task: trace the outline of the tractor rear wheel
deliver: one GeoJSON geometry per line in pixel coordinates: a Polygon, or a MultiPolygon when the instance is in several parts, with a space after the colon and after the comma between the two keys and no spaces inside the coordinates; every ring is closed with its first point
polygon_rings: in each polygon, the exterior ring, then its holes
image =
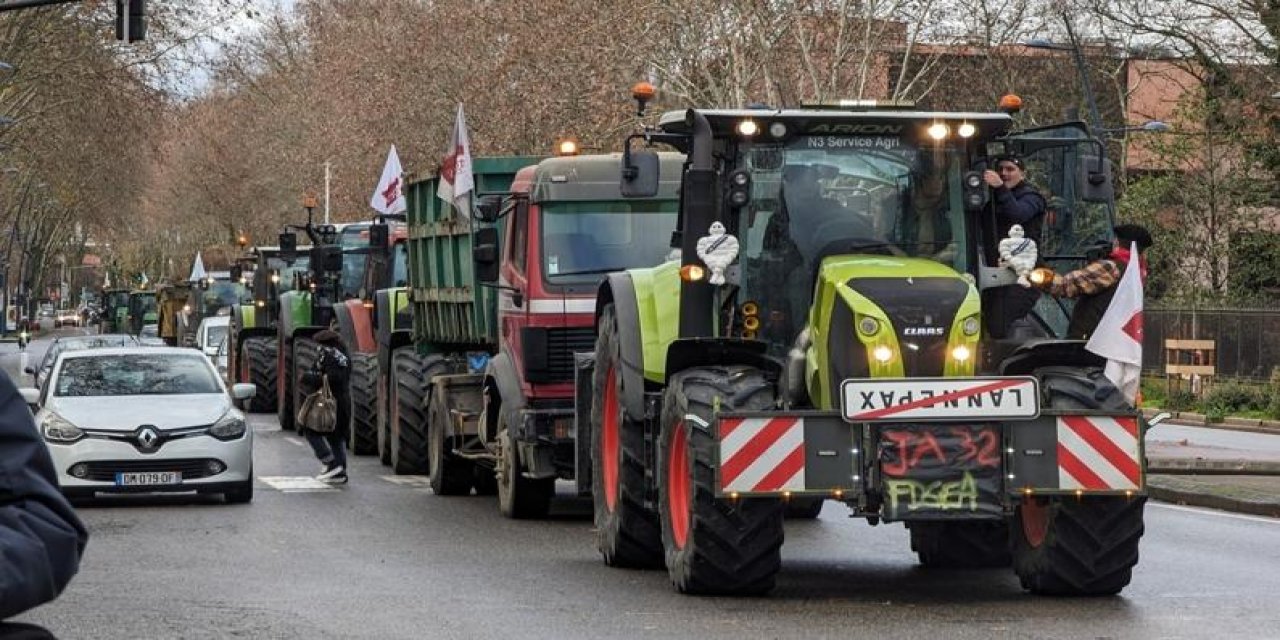
{"type": "Polygon", "coordinates": [[[392,352],[392,372],[393,380],[389,381],[391,394],[390,404],[392,412],[390,423],[389,454],[392,468],[395,474],[426,474],[428,470],[426,431],[427,427],[426,407],[424,401],[429,388],[429,379],[442,369],[444,363],[437,358],[425,359],[416,353],[413,347],[403,347],[392,352]]]}
{"type": "Polygon", "coordinates": [[[1005,520],[993,521],[950,521],[912,522],[908,524],[911,536],[911,548],[917,555],[921,564],[931,568],[989,568],[1008,567],[1012,563],[1009,535],[1009,525],[1005,520]]]}
{"type": "Polygon", "coordinates": [[[286,341],[278,341],[279,347],[276,359],[277,381],[277,401],[276,408],[278,420],[282,430],[291,431],[295,429],[295,422],[293,396],[293,351],[294,345],[286,341]]]}
{"type": "Polygon", "coordinates": [[[801,498],[793,498],[784,504],[784,517],[789,520],[810,520],[818,518],[821,512],[825,502],[825,498],[814,498],[805,497],[801,498]]]}
{"type": "Polygon", "coordinates": [[[250,412],[261,413],[268,413],[276,409],[277,399],[277,379],[276,360],[277,340],[269,337],[250,337],[243,342],[241,358],[242,367],[247,370],[247,377],[243,380],[256,386],[256,394],[249,400],[248,407],[250,412]]]}
{"type": "MultiPolygon", "coordinates": [[[[1117,594],[1131,581],[1132,568],[1138,563],[1140,539],[1144,532],[1143,512],[1146,496],[1085,495],[1081,497],[1067,496],[1026,497],[1017,509],[1012,529],[1014,567],[1024,589],[1038,594],[1055,595],[1100,596],[1117,594]]],[[[1033,372],[1040,381],[1045,405],[1057,410],[1133,410],[1120,392],[1097,368],[1045,367],[1033,372]]]]}
{"type": "Polygon", "coordinates": [[[432,389],[429,400],[427,430],[429,461],[429,481],[434,493],[441,496],[456,496],[469,495],[474,481],[474,464],[469,460],[456,456],[453,452],[456,436],[449,435],[449,428],[451,417],[447,397],[442,393],[432,389]]]}
{"type": "Polygon", "coordinates": [[[348,448],[353,455],[369,455],[377,452],[377,433],[375,432],[377,416],[377,363],[374,354],[356,353],[351,356],[350,390],[352,422],[348,437],[348,448]]]}
{"type": "Polygon", "coordinates": [[[721,499],[716,497],[718,442],[702,424],[712,424],[720,411],[766,411],[775,408],[775,386],[759,369],[743,366],[689,368],[672,376],[663,399],[662,426],[658,452],[659,501],[664,548],[669,575],[676,588],[683,593],[715,595],[760,595],[773,589],[781,563],[780,551],[784,537],[782,500],[770,498],[721,499]],[[700,417],[698,425],[686,421],[686,416],[700,417]]]}
{"type": "Polygon", "coordinates": [[[611,303],[603,309],[596,343],[591,424],[592,472],[594,517],[598,547],[606,564],[614,567],[657,568],[662,566],[663,558],[662,538],[657,513],[645,507],[645,441],[643,424],[628,417],[623,400],[623,377],[621,372],[620,337],[614,307],[611,303]]]}

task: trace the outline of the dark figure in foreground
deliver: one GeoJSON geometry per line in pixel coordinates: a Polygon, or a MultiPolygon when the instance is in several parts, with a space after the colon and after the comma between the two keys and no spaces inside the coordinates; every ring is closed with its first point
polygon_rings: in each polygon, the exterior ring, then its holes
{"type": "MultiPolygon", "coordinates": [[[[0,621],[55,599],[76,573],[88,538],[86,529],[67,500],[60,492],[54,467],[46,446],[41,440],[29,409],[7,376],[0,376],[0,621]]],[[[48,631],[29,625],[0,622],[0,638],[50,638],[48,631]]]]}
{"type": "Polygon", "coordinates": [[[306,431],[305,436],[319,460],[324,464],[324,469],[316,478],[322,481],[341,484],[348,481],[345,444],[347,440],[351,416],[351,400],[349,388],[351,362],[339,335],[332,330],[323,330],[314,335],[314,339],[320,346],[320,354],[315,368],[303,375],[302,382],[305,390],[310,393],[319,389],[326,375],[337,405],[337,425],[333,433],[323,434],[306,431]]]}

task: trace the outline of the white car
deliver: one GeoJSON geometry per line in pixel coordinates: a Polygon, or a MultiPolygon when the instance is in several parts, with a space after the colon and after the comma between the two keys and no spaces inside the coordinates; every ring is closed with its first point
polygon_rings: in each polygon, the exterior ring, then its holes
{"type": "Polygon", "coordinates": [[[227,336],[230,324],[230,316],[214,316],[203,318],[196,332],[196,347],[212,358],[216,355],[219,346],[227,336]]]}
{"type": "Polygon", "coordinates": [[[36,422],[52,456],[63,492],[70,497],[93,497],[98,493],[179,492],[222,493],[228,503],[248,503],[253,497],[252,449],[254,435],[232,400],[247,400],[255,394],[253,384],[236,384],[228,391],[208,357],[191,349],[168,347],[128,347],[66,352],[59,356],[43,389],[22,388],[23,399],[36,408],[36,422]]]}

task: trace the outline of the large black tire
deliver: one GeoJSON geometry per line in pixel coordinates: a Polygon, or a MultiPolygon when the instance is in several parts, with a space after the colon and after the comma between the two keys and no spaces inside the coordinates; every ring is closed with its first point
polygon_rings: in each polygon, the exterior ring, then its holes
{"type": "Polygon", "coordinates": [[[307,390],[302,381],[304,375],[314,369],[320,358],[320,345],[309,338],[299,338],[294,341],[290,382],[291,416],[301,407],[307,394],[307,390]]]}
{"type": "Polygon", "coordinates": [[[380,370],[377,380],[377,413],[376,418],[377,454],[382,465],[391,466],[391,422],[394,412],[391,406],[391,393],[389,381],[394,381],[394,368],[389,375],[383,375],[380,370]]]}
{"type": "Polygon", "coordinates": [[[247,365],[248,373],[248,381],[255,385],[256,393],[249,401],[248,408],[250,412],[269,413],[276,410],[277,398],[277,339],[266,337],[252,337],[244,340],[241,357],[247,365]]]}
{"type": "Polygon", "coordinates": [[[785,503],[784,510],[784,517],[789,520],[810,520],[818,518],[825,503],[825,499],[819,498],[804,497],[802,498],[793,498],[785,503]]]}
{"type": "Polygon", "coordinates": [[[555,491],[555,478],[535,479],[526,478],[522,474],[523,466],[509,429],[510,419],[505,412],[499,409],[498,424],[498,441],[500,454],[496,472],[499,509],[503,516],[515,519],[540,519],[546,517],[555,491]]]}
{"type": "Polygon", "coordinates": [[[917,555],[921,564],[930,568],[949,568],[960,569],[1009,567],[1012,561],[1008,521],[954,521],[912,522],[908,524],[911,536],[911,548],[917,555]]]}
{"type": "Polygon", "coordinates": [[[708,430],[685,422],[685,416],[693,414],[712,424],[718,411],[766,411],[775,408],[775,386],[760,370],[745,366],[695,367],[672,375],[663,399],[662,428],[658,450],[659,506],[666,563],[673,585],[683,593],[714,595],[760,595],[772,589],[781,566],[781,548],[784,537],[782,500],[750,498],[733,501],[717,499],[715,494],[719,443],[708,430]]]}
{"type": "Polygon", "coordinates": [[[427,422],[429,455],[429,481],[434,493],[439,496],[453,496],[470,495],[475,478],[475,466],[471,461],[454,455],[453,450],[456,445],[456,437],[445,435],[451,416],[446,398],[441,393],[430,393],[427,422]]]}
{"type": "Polygon", "coordinates": [[[370,455],[376,453],[378,444],[376,431],[377,413],[377,365],[376,358],[373,354],[357,353],[351,356],[350,396],[352,418],[348,436],[348,450],[355,455],[370,455]]]}
{"type": "Polygon", "coordinates": [[[297,346],[280,340],[277,358],[277,403],[276,408],[278,421],[282,429],[288,431],[294,430],[295,424],[293,397],[293,348],[297,346]]]}
{"type": "MultiPolygon", "coordinates": [[[[1100,596],[1117,594],[1130,582],[1133,568],[1139,560],[1139,541],[1144,532],[1143,512],[1146,496],[1087,495],[1082,497],[1069,496],[1027,497],[1017,509],[1011,535],[1014,540],[1014,567],[1024,589],[1043,595],[1100,596]]],[[[1132,410],[1120,391],[1097,368],[1045,367],[1033,372],[1041,382],[1044,405],[1056,409],[1077,410],[1081,409],[1132,410]]]]}
{"type": "Polygon", "coordinates": [[[594,517],[598,547],[606,564],[614,567],[657,568],[663,566],[662,538],[657,513],[645,506],[645,442],[643,425],[627,416],[623,401],[623,377],[621,373],[620,340],[614,306],[610,304],[603,309],[596,343],[591,424],[592,472],[594,517]]]}
{"type": "Polygon", "coordinates": [[[394,350],[392,360],[391,402],[392,412],[390,440],[390,463],[395,474],[428,474],[427,419],[425,400],[429,387],[429,379],[443,370],[443,361],[435,357],[424,359],[410,346],[394,350]]]}

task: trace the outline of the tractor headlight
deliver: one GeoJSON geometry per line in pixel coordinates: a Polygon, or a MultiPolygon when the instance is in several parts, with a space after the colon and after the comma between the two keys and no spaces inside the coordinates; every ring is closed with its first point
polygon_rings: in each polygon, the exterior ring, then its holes
{"type": "Polygon", "coordinates": [[[953,359],[959,362],[965,362],[972,356],[970,349],[963,344],[952,349],[951,354],[953,359]]]}
{"type": "Polygon", "coordinates": [[[238,438],[244,435],[246,431],[246,424],[243,418],[229,411],[220,418],[209,430],[210,435],[220,440],[230,440],[238,438]]]}
{"type": "Polygon", "coordinates": [[[873,350],[873,356],[877,362],[886,363],[893,359],[893,351],[888,346],[880,345],[873,350]]]}
{"type": "Polygon", "coordinates": [[[60,443],[69,443],[77,441],[85,436],[82,430],[57,414],[51,413],[41,422],[41,431],[47,440],[60,443]]]}
{"type": "Polygon", "coordinates": [[[973,315],[964,319],[962,323],[962,332],[967,336],[973,336],[978,334],[980,330],[980,323],[978,315],[973,315]]]}
{"type": "Polygon", "coordinates": [[[878,333],[880,329],[880,324],[878,320],[873,317],[864,315],[859,317],[857,325],[859,332],[866,336],[872,336],[878,333]]]}

